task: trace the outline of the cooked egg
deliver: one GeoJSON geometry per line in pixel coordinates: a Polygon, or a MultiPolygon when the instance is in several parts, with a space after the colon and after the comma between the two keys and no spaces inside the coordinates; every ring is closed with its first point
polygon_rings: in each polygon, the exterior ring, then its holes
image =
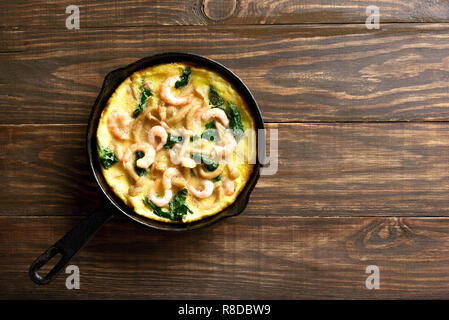
{"type": "Polygon", "coordinates": [[[172,223],[191,222],[216,214],[233,203],[246,184],[253,169],[256,154],[255,127],[251,113],[244,99],[226,79],[216,72],[188,63],[173,63],[154,66],[136,72],[122,82],[111,96],[100,118],[97,131],[97,139],[103,175],[114,193],[138,214],[155,220],[172,223]]]}

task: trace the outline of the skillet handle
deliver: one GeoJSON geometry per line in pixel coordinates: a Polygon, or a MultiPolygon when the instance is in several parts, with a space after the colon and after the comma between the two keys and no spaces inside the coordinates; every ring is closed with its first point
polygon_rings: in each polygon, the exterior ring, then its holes
{"type": "Polygon", "coordinates": [[[35,260],[30,267],[29,274],[31,280],[38,284],[47,284],[52,281],[67,264],[70,260],[91,238],[102,226],[114,216],[115,210],[111,207],[107,201],[103,201],[97,209],[89,216],[82,221],[73,229],[69,232],[35,260]],[[47,275],[43,276],[38,273],[39,269],[51,260],[56,254],[61,254],[61,258],[55,266],[50,271],[47,275]]]}

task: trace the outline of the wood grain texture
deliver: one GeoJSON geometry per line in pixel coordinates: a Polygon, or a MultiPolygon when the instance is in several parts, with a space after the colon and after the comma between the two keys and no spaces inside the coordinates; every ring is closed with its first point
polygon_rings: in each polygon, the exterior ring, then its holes
{"type": "MultiPolygon", "coordinates": [[[[145,26],[156,25],[199,25],[222,24],[287,24],[310,23],[364,23],[367,17],[366,12],[367,7],[374,4],[380,8],[381,22],[449,22],[449,5],[446,1],[430,0],[426,1],[414,0],[383,0],[379,1],[359,0],[342,0],[338,1],[322,0],[271,0],[267,1],[251,0],[185,0],[181,1],[165,0],[156,0],[112,1],[104,0],[95,1],[87,0],[80,0],[76,2],[80,10],[80,22],[81,28],[103,27],[145,26]]],[[[0,27],[7,28],[51,28],[58,29],[65,28],[65,21],[68,16],[65,12],[69,2],[52,2],[40,0],[20,1],[4,1],[0,15],[0,27]]]]}
{"type": "Polygon", "coordinates": [[[3,115],[0,119],[1,124],[32,123],[87,123],[88,116],[106,73],[149,55],[169,51],[186,51],[201,54],[221,62],[237,73],[253,92],[267,122],[324,121],[448,121],[449,81],[449,26],[445,24],[396,24],[383,26],[380,31],[371,31],[360,25],[303,26],[174,27],[82,29],[75,32],[61,31],[2,31],[3,43],[0,59],[3,71],[0,75],[0,107],[3,115]]]}
{"type": "Polygon", "coordinates": [[[80,290],[66,290],[64,272],[49,286],[37,286],[28,279],[27,270],[32,260],[78,222],[80,218],[58,217],[0,217],[0,254],[8,259],[0,259],[0,298],[17,299],[37,298],[80,299],[111,299],[116,297],[139,299],[163,298],[168,299],[283,299],[356,298],[362,299],[385,298],[448,298],[449,238],[449,221],[446,217],[437,219],[401,218],[290,218],[237,216],[223,221],[208,228],[186,233],[172,233],[149,230],[125,218],[117,218],[107,224],[71,262],[80,268],[80,290]],[[380,268],[380,290],[365,289],[366,267],[373,264],[380,268]]]}
{"type": "MultiPolygon", "coordinates": [[[[449,123],[371,123],[367,124],[348,123],[344,124],[269,124],[268,129],[278,129],[279,141],[279,168],[277,174],[270,176],[262,176],[253,194],[245,215],[288,216],[449,216],[449,123]]],[[[86,127],[78,125],[23,125],[19,126],[0,126],[0,180],[4,188],[0,196],[0,215],[84,215],[92,211],[100,202],[100,193],[90,172],[85,151],[85,139],[86,127]]]]}
{"type": "Polygon", "coordinates": [[[66,30],[66,2],[36,0],[3,1],[0,16],[0,185],[0,299],[112,299],[116,298],[217,299],[318,299],[329,298],[388,299],[425,298],[448,299],[449,273],[449,107],[449,2],[434,0],[352,0],[335,1],[325,0],[189,0],[77,1],[81,14],[81,30],[66,30]],[[223,63],[240,76],[256,96],[269,129],[279,129],[279,169],[275,176],[262,176],[244,213],[207,228],[187,233],[155,232],[122,217],[113,218],[72,261],[81,270],[81,290],[66,290],[64,273],[50,286],[36,286],[28,277],[28,267],[34,259],[98,206],[102,198],[89,169],[85,148],[86,122],[106,73],[149,55],[170,51],[185,51],[201,54],[223,63]],[[381,290],[365,289],[366,265],[378,265],[381,273],[381,290]],[[375,4],[380,8],[381,30],[366,30],[366,6],[375,4]]]}

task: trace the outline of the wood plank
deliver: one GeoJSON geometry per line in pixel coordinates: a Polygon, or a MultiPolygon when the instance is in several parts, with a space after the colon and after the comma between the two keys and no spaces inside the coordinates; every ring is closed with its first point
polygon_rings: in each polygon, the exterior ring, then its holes
{"type": "MultiPolygon", "coordinates": [[[[374,4],[379,7],[381,22],[449,22],[449,4],[444,1],[432,0],[424,2],[417,0],[384,0],[380,1],[358,0],[331,1],[327,0],[291,0],[269,1],[245,0],[185,0],[181,1],[165,0],[140,0],[117,2],[102,0],[93,1],[89,0],[80,0],[76,2],[80,10],[80,28],[164,25],[199,25],[222,24],[287,24],[310,23],[364,23],[367,17],[366,12],[367,7],[374,4]]],[[[43,0],[5,2],[0,13],[0,27],[7,28],[44,28],[65,29],[65,19],[70,15],[65,13],[68,3],[63,2],[57,3],[43,0]]]]}
{"type": "Polygon", "coordinates": [[[449,273],[449,220],[445,218],[298,218],[256,217],[241,216],[228,219],[205,229],[186,233],[174,233],[151,231],[125,218],[118,218],[108,223],[71,262],[80,268],[80,290],[66,290],[64,272],[49,286],[37,286],[29,280],[27,272],[32,260],[76,224],[80,219],[67,217],[0,217],[0,294],[0,298],[27,299],[31,298],[86,299],[122,298],[149,299],[307,299],[337,298],[354,299],[393,298],[429,298],[448,299],[449,273]],[[377,265],[380,270],[380,290],[367,290],[365,286],[366,275],[365,270],[368,265],[377,265]]]}
{"type": "Polygon", "coordinates": [[[107,29],[83,29],[75,32],[59,31],[50,32],[37,30],[3,32],[1,62],[3,71],[0,75],[0,105],[3,115],[0,119],[1,124],[32,123],[86,123],[92,106],[99,91],[104,77],[108,72],[155,53],[180,50],[201,54],[217,60],[236,72],[253,92],[262,109],[265,120],[269,122],[320,121],[449,121],[448,62],[449,25],[408,25],[396,24],[385,26],[379,31],[370,31],[359,25],[242,27],[166,27],[107,29]]]}
{"type": "MultiPolygon", "coordinates": [[[[267,128],[279,130],[279,168],[277,174],[270,176],[262,176],[253,194],[245,215],[288,216],[449,216],[449,210],[449,123],[338,123],[328,124],[269,124],[267,128]]],[[[85,151],[85,139],[86,127],[81,125],[10,125],[0,127],[0,180],[3,187],[0,197],[0,215],[86,215],[100,203],[100,194],[91,175],[85,151]]]]}
{"type": "Polygon", "coordinates": [[[0,180],[5,186],[1,193],[0,207],[3,213],[9,215],[33,214],[44,215],[50,215],[58,212],[63,215],[70,215],[85,214],[95,209],[101,200],[98,188],[94,180],[88,164],[85,142],[87,131],[86,126],[25,126],[5,126],[0,129],[2,133],[0,151],[0,180]]]}

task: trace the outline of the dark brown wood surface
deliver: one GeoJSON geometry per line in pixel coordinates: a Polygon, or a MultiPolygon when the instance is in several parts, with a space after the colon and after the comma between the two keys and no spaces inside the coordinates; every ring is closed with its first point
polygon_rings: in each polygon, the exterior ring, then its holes
{"type": "Polygon", "coordinates": [[[357,298],[449,298],[449,91],[449,4],[445,1],[289,1],[212,0],[166,1],[80,1],[81,30],[65,29],[65,2],[39,1],[4,1],[0,15],[0,185],[0,299],[161,298],[244,299],[357,298]],[[66,290],[64,273],[51,285],[40,287],[29,281],[27,270],[33,260],[98,206],[102,198],[89,169],[85,147],[86,123],[92,106],[106,73],[143,57],[165,51],[186,51],[202,54],[223,63],[237,73],[254,93],[269,129],[279,129],[279,171],[273,176],[262,176],[244,213],[202,230],[179,234],[149,230],[121,216],[110,221],[73,260],[81,272],[81,290],[66,290]],[[374,4],[380,7],[381,30],[369,30],[364,26],[366,6],[374,4]],[[380,290],[368,290],[365,286],[367,265],[380,267],[380,290]]]}
{"type": "MultiPolygon", "coordinates": [[[[438,0],[382,0],[378,1],[362,0],[342,0],[338,1],[324,0],[186,0],[179,1],[171,0],[144,0],[122,1],[99,0],[95,1],[87,0],[80,0],[76,2],[82,15],[81,27],[110,27],[164,25],[199,25],[222,24],[228,25],[265,24],[338,23],[364,23],[366,19],[366,8],[371,5],[377,5],[380,9],[382,22],[449,22],[449,2],[438,0]]],[[[58,29],[64,27],[66,17],[65,10],[69,3],[40,0],[19,0],[17,1],[4,1],[0,15],[0,26],[8,29],[14,27],[53,28],[58,29]]]]}
{"type": "Polygon", "coordinates": [[[265,122],[315,121],[396,121],[449,120],[449,112],[447,108],[449,76],[449,24],[383,24],[379,31],[367,30],[364,24],[347,25],[267,26],[192,26],[109,28],[87,28],[76,31],[35,29],[6,31],[2,33],[3,41],[1,58],[3,71],[0,75],[0,98],[0,107],[5,111],[0,123],[87,123],[89,108],[94,102],[105,75],[109,72],[151,54],[170,51],[186,51],[201,54],[217,60],[235,71],[252,90],[262,109],[265,122]]]}
{"type": "Polygon", "coordinates": [[[207,228],[182,234],[149,230],[125,218],[118,218],[108,223],[72,261],[79,267],[81,276],[80,290],[66,290],[64,274],[48,286],[37,286],[29,280],[27,272],[31,254],[46,249],[47,243],[55,241],[81,219],[74,217],[0,217],[0,254],[9,258],[0,260],[1,276],[0,298],[49,298],[82,299],[103,298],[163,299],[217,298],[236,299],[349,298],[447,298],[449,241],[449,222],[447,218],[364,218],[356,217],[304,218],[297,216],[286,219],[271,215],[248,216],[244,214],[207,228]],[[380,290],[367,290],[365,286],[365,267],[372,264],[378,265],[381,271],[380,290]],[[3,245],[15,241],[14,246],[3,245]]]}
{"type": "MultiPolygon", "coordinates": [[[[414,123],[391,122],[387,123],[289,123],[267,124],[268,129],[278,129],[279,141],[279,168],[277,174],[261,178],[251,198],[252,206],[245,211],[245,215],[290,216],[330,216],[449,216],[448,198],[449,186],[449,123],[442,122],[426,123],[414,123]]],[[[9,169],[1,178],[3,186],[0,215],[54,216],[65,215],[86,215],[99,204],[100,194],[90,170],[85,149],[86,125],[14,125],[0,126],[0,140],[2,147],[0,155],[0,167],[9,169]],[[28,192],[25,198],[22,192],[25,188],[28,192]]]]}

